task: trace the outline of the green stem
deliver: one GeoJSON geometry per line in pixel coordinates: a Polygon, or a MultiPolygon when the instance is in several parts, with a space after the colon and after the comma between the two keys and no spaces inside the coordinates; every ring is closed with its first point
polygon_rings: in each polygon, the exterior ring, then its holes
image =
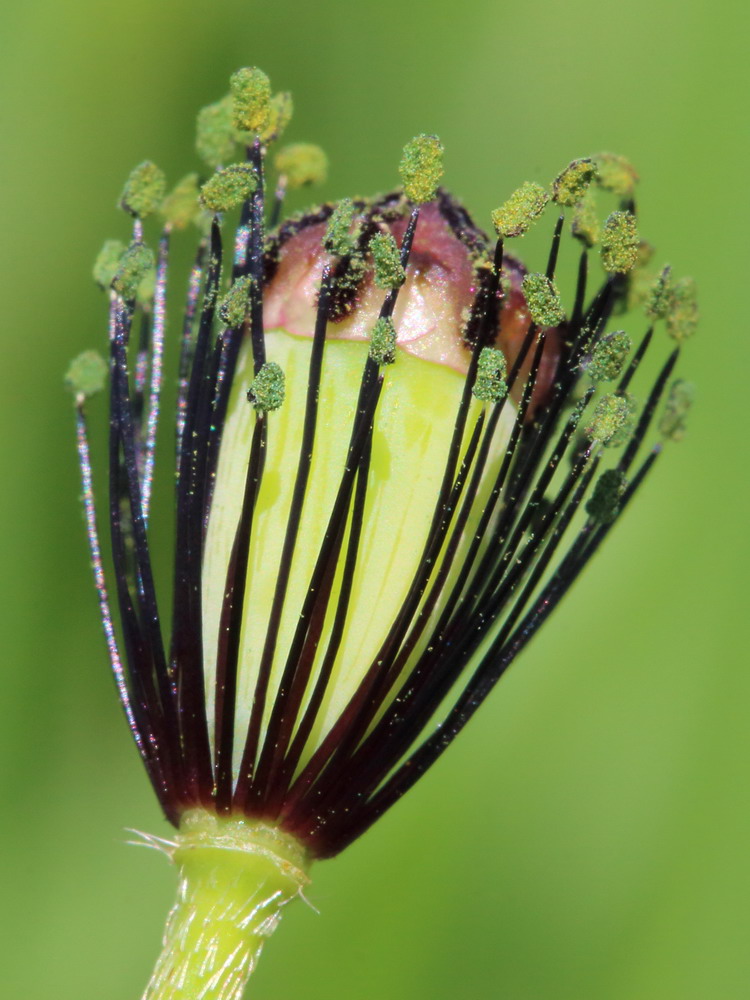
{"type": "Polygon", "coordinates": [[[175,848],[170,853],[179,870],[178,898],[168,918],[163,949],[142,1000],[239,1000],[264,944],[280,920],[283,907],[301,893],[308,880],[310,860],[296,840],[274,827],[259,821],[233,818],[221,818],[197,809],[184,814],[175,848]]]}

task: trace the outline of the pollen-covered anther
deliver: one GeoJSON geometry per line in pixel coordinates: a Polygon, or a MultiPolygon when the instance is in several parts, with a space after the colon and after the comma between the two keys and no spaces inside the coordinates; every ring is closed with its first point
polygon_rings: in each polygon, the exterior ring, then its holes
{"type": "Polygon", "coordinates": [[[443,161],[444,146],[436,135],[420,134],[405,145],[399,169],[405,195],[412,203],[421,204],[431,201],[435,197],[440,180],[444,172],[443,161]]]}
{"type": "Polygon", "coordinates": [[[355,239],[352,231],[356,210],[351,199],[342,199],[336,206],[329,219],[323,243],[327,252],[335,256],[343,257],[351,253],[355,245],[355,239]]]}
{"type": "Polygon", "coordinates": [[[328,162],[326,154],[320,146],[309,143],[295,143],[286,146],[279,150],[274,160],[274,165],[279,174],[285,177],[287,185],[291,189],[301,188],[314,184],[321,184],[325,182],[328,170],[328,162]]]}
{"type": "Polygon", "coordinates": [[[200,201],[204,207],[213,212],[225,212],[242,203],[257,188],[257,180],[251,167],[243,164],[234,164],[217,171],[201,188],[200,201]]]}
{"type": "Polygon", "coordinates": [[[102,290],[106,290],[110,288],[120,265],[123,256],[127,249],[125,244],[120,240],[112,239],[106,241],[96,258],[92,271],[93,279],[102,290]]]}
{"type": "Polygon", "coordinates": [[[586,247],[590,248],[598,243],[600,236],[600,224],[596,209],[596,200],[593,192],[590,188],[585,193],[582,199],[574,208],[571,223],[571,234],[586,247]]]}
{"type": "Polygon", "coordinates": [[[694,401],[695,389],[693,384],[683,379],[677,379],[672,383],[662,416],[659,423],[659,432],[668,440],[676,442],[683,440],[686,434],[686,419],[694,401]]]}
{"type": "Polygon", "coordinates": [[[279,92],[270,99],[270,111],[268,123],[260,135],[263,142],[268,143],[278,140],[288,126],[292,118],[294,108],[292,94],[288,92],[279,92]]]}
{"type": "Polygon", "coordinates": [[[166,177],[162,170],[151,161],[145,161],[133,169],[126,182],[120,201],[120,206],[131,215],[138,218],[145,218],[157,211],[164,197],[166,189],[166,177]]]}
{"type": "Polygon", "coordinates": [[[539,327],[554,327],[565,321],[565,312],[563,308],[559,292],[554,282],[545,275],[540,273],[529,273],[523,279],[523,293],[532,319],[539,327]]]}
{"type": "Polygon", "coordinates": [[[602,397],[596,405],[591,424],[586,428],[586,434],[591,441],[605,445],[614,445],[620,432],[627,424],[631,416],[632,408],[627,397],[613,394],[609,394],[602,397]]]}
{"type": "Polygon", "coordinates": [[[591,183],[598,173],[596,165],[591,158],[583,158],[572,161],[557,177],[552,186],[552,198],[559,205],[569,207],[579,204],[588,190],[591,183]]]}
{"type": "Polygon", "coordinates": [[[475,398],[482,402],[499,403],[507,394],[507,385],[506,381],[507,369],[506,361],[502,351],[496,348],[484,347],[480,353],[477,365],[477,374],[472,391],[475,398]]]}
{"type": "Polygon", "coordinates": [[[644,305],[646,315],[654,319],[665,319],[671,309],[673,293],[671,267],[666,265],[649,288],[644,305]]]}
{"type": "Polygon", "coordinates": [[[160,213],[168,226],[174,229],[182,230],[197,219],[201,211],[199,200],[199,181],[197,173],[190,173],[181,179],[166,196],[160,205],[160,213]]]}
{"type": "Polygon", "coordinates": [[[196,127],[196,152],[211,168],[216,168],[232,160],[235,154],[236,140],[232,115],[232,98],[228,95],[219,101],[205,107],[198,113],[196,127]]]}
{"type": "Polygon", "coordinates": [[[699,319],[699,310],[697,296],[697,287],[694,279],[687,277],[679,280],[672,285],[670,306],[666,318],[667,333],[679,343],[694,335],[699,319]]]}
{"type": "Polygon", "coordinates": [[[626,488],[627,483],[624,473],[618,469],[610,469],[602,473],[595,486],[592,494],[585,507],[587,513],[595,523],[606,525],[612,523],[616,518],[620,509],[620,501],[626,488]]]}
{"type": "Polygon", "coordinates": [[[235,72],[230,79],[230,86],[232,98],[232,120],[235,128],[244,132],[255,134],[261,133],[268,127],[271,117],[271,90],[269,78],[263,71],[256,67],[246,67],[235,72]]]}
{"type": "Polygon", "coordinates": [[[249,293],[253,278],[249,275],[238,278],[231,286],[219,304],[219,315],[222,321],[230,328],[237,328],[243,324],[249,304],[249,293]]]}
{"type": "Polygon", "coordinates": [[[624,198],[631,198],[639,178],[632,164],[624,156],[603,151],[592,158],[597,168],[596,181],[601,188],[624,198]]]}
{"type": "Polygon", "coordinates": [[[391,233],[378,233],[371,240],[369,246],[373,258],[374,268],[374,279],[376,286],[382,289],[395,289],[400,287],[405,279],[405,271],[401,263],[400,252],[395,239],[391,233]]]}
{"type": "Polygon", "coordinates": [[[285,379],[284,372],[276,362],[266,362],[262,366],[253,380],[247,393],[247,397],[258,412],[265,412],[277,410],[282,406],[285,396],[285,379]]]}
{"type": "Polygon", "coordinates": [[[549,201],[549,194],[542,186],[534,182],[526,182],[517,189],[501,207],[492,212],[491,218],[498,237],[509,238],[524,235],[529,229],[535,220],[541,216],[549,201]]]}
{"type": "Polygon", "coordinates": [[[632,343],[628,334],[623,331],[616,331],[604,336],[596,345],[589,361],[586,366],[586,371],[592,382],[596,383],[615,380],[620,374],[632,347],[632,343]]]}
{"type": "Polygon", "coordinates": [[[155,257],[153,251],[143,243],[136,242],[131,244],[121,257],[112,282],[112,288],[127,301],[135,300],[139,295],[142,284],[154,270],[155,264],[155,257]]]}
{"type": "Polygon", "coordinates": [[[65,384],[78,400],[88,398],[103,390],[106,384],[108,368],[106,360],[96,351],[88,350],[78,355],[71,363],[65,376],[65,384]]]}
{"type": "Polygon", "coordinates": [[[371,333],[369,351],[369,357],[379,366],[393,364],[396,359],[397,334],[393,320],[389,317],[380,317],[376,322],[371,333]]]}
{"type": "Polygon", "coordinates": [[[614,211],[606,220],[601,237],[601,255],[603,267],[610,273],[626,273],[634,268],[638,261],[640,244],[635,216],[630,211],[614,211]]]}

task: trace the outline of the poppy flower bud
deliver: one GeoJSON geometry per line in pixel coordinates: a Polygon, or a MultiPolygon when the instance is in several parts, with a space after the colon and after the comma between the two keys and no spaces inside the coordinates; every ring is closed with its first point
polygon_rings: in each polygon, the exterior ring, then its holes
{"type": "MultiPolygon", "coordinates": [[[[112,612],[97,524],[87,429],[86,400],[104,384],[104,363],[89,351],[72,366],[66,381],[73,392],[89,546],[110,659],[126,718],[163,811],[178,832],[161,846],[179,867],[182,887],[147,999],[187,996],[236,1000],[283,906],[303,890],[312,861],[338,854],[390,808],[442,754],[578,577],[654,466],[662,445],[639,457],[684,341],[698,321],[695,286],[666,272],[646,305],[677,342],[652,383],[630,393],[655,334],[649,327],[637,341],[608,323],[628,297],[628,275],[639,253],[632,194],[637,177],[627,162],[610,154],[573,161],[551,184],[557,209],[548,257],[528,269],[506,245],[540,223],[551,197],[538,182],[525,182],[491,217],[496,237],[491,240],[442,186],[442,144],[427,134],[408,142],[399,165],[403,188],[372,200],[344,199],[276,223],[288,191],[323,178],[328,161],[317,147],[295,144],[278,155],[275,194],[266,218],[266,151],[292,115],[289,95],[273,98],[266,74],[252,68],[232,76],[232,96],[200,112],[197,149],[215,171],[202,185],[190,174],[164,200],[165,178],[149,163],[131,174],[121,206],[134,217],[132,241],[108,241],[93,271],[109,302],[110,536],[119,626],[112,612]],[[193,222],[200,234],[182,316],[174,423],[177,458],[170,624],[151,558],[152,537],[166,529],[151,503],[165,353],[170,242],[193,222]],[[593,274],[590,250],[599,228],[591,183],[628,200],[608,216],[601,235],[603,275],[593,274]],[[575,246],[579,273],[573,290],[557,284],[557,261],[575,246]],[[165,223],[155,253],[145,240],[143,220],[159,211],[165,223]],[[567,209],[578,245],[563,242],[567,209]],[[246,147],[245,161],[232,163],[239,143],[246,147]]],[[[682,439],[691,391],[677,380],[659,426],[666,440],[682,439]]]]}

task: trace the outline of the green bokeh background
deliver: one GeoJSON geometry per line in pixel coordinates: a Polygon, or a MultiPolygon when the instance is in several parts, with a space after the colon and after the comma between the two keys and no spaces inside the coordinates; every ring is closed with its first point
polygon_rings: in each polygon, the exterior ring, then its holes
{"type": "Polygon", "coordinates": [[[316,869],[308,907],[293,907],[265,953],[250,994],[255,998],[589,1000],[739,1000],[749,995],[750,813],[747,784],[750,683],[746,652],[747,362],[747,6],[738,2],[566,2],[380,3],[139,0],[111,6],[88,0],[29,0],[0,14],[2,261],[2,601],[0,994],[29,1000],[134,1000],[146,981],[174,889],[174,875],[162,857],[125,846],[127,827],[166,833],[116,704],[89,579],[78,495],[70,401],[60,384],[69,357],[104,340],[104,303],[89,281],[90,263],[104,237],[125,234],[112,205],[128,168],[148,155],[176,177],[190,167],[194,109],[220,95],[233,68],[257,62],[296,97],[297,114],[290,138],[319,140],[328,150],[333,169],[323,196],[373,192],[393,184],[400,146],[417,131],[437,131],[447,146],[447,182],[481,219],[522,179],[548,180],[568,159],[605,147],[628,153],[641,171],[640,212],[647,234],[679,272],[695,274],[702,292],[703,328],[686,352],[682,371],[699,384],[699,399],[686,443],[674,448],[559,614],[545,627],[448,755],[375,829],[337,860],[316,869]]]}

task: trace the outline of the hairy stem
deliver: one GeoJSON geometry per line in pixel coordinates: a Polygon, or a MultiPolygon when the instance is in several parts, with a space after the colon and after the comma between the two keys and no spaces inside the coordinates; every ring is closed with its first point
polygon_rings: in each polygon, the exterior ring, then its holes
{"type": "Polygon", "coordinates": [[[176,902],[167,921],[163,949],[142,1000],[239,1000],[264,944],[277,925],[285,905],[300,894],[306,883],[310,860],[296,840],[275,827],[256,820],[218,817],[200,810],[192,810],[184,815],[171,857],[179,868],[179,888],[176,902]]]}

